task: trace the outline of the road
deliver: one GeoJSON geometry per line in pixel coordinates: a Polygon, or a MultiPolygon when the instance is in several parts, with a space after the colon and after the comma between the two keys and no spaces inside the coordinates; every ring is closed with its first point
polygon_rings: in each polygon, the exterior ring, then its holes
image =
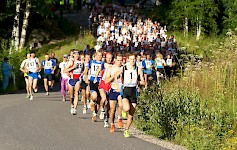
{"type": "Polygon", "coordinates": [[[114,133],[110,133],[108,128],[103,128],[103,121],[91,122],[91,113],[89,110],[87,114],[82,115],[82,102],[79,103],[78,114],[74,116],[69,113],[70,105],[69,101],[63,102],[59,91],[57,92],[51,92],[49,96],[45,96],[45,93],[38,93],[34,94],[34,101],[25,98],[25,93],[2,95],[0,97],[0,150],[96,150],[137,150],[163,150],[164,148],[154,144],[149,143],[135,137],[125,138],[122,131],[118,130],[114,133]]]}

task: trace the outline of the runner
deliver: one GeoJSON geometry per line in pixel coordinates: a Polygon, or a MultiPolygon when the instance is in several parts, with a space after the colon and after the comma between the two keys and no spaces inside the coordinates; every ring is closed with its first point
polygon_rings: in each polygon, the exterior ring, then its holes
{"type": "Polygon", "coordinates": [[[100,118],[102,120],[104,120],[104,127],[109,127],[108,121],[109,115],[108,111],[109,111],[107,98],[110,88],[110,83],[105,84],[105,78],[107,70],[107,68],[111,66],[112,65],[113,55],[111,53],[107,53],[106,56],[106,63],[104,65],[105,68],[103,69],[101,74],[102,76],[102,77],[99,84],[99,90],[101,98],[100,105],[100,111],[101,109],[100,118]],[[104,105],[106,109],[106,110],[105,112],[104,105]]]}
{"type": "Polygon", "coordinates": [[[55,72],[56,66],[55,62],[51,59],[49,59],[49,55],[47,54],[45,54],[45,60],[42,61],[41,69],[44,68],[44,76],[43,74],[44,82],[44,86],[46,94],[47,97],[49,94],[49,89],[47,88],[51,87],[52,83],[52,76],[53,76],[55,72]]]}
{"type": "Polygon", "coordinates": [[[147,89],[148,84],[148,80],[150,77],[152,81],[153,77],[153,73],[152,68],[154,66],[155,62],[151,59],[151,55],[150,54],[146,54],[146,61],[145,59],[142,63],[142,65],[144,69],[144,73],[145,83],[146,83],[145,85],[145,89],[147,89]]]}
{"type": "Polygon", "coordinates": [[[69,57],[68,55],[68,60],[73,60],[74,59],[73,56],[74,58],[74,53],[75,49],[71,49],[70,52],[69,57]]]}
{"type": "MultiPolygon", "coordinates": [[[[53,51],[51,54],[50,60],[54,61],[55,65],[56,63],[56,67],[57,69],[58,60],[59,59],[55,58],[55,54],[53,51]]],[[[52,83],[50,87],[52,89],[53,89],[55,81],[55,74],[52,74],[52,83]]]]}
{"type": "MultiPolygon", "coordinates": [[[[87,76],[83,75],[81,85],[82,98],[84,106],[83,109],[83,114],[86,114],[87,112],[87,108],[88,108],[90,107],[89,102],[89,92],[90,94],[89,89],[88,82],[85,82],[89,80],[85,78],[87,76]],[[88,102],[88,106],[87,104],[88,102]]],[[[90,56],[89,54],[85,54],[85,59],[84,64],[85,68],[89,68],[88,67],[90,60],[90,56]]]]}
{"type": "Polygon", "coordinates": [[[123,127],[123,124],[121,116],[122,112],[122,105],[121,107],[122,102],[122,98],[120,94],[121,90],[122,83],[122,79],[120,74],[122,73],[122,69],[123,57],[121,54],[118,54],[115,59],[115,61],[114,65],[110,66],[107,70],[106,72],[105,83],[111,83],[111,88],[109,93],[109,97],[110,115],[110,121],[111,125],[110,132],[115,132],[115,126],[114,121],[116,109],[116,105],[118,101],[119,106],[118,117],[118,127],[121,128],[123,127]]]}
{"type": "Polygon", "coordinates": [[[36,93],[37,91],[37,86],[38,76],[38,72],[39,72],[41,68],[41,64],[38,58],[35,57],[35,52],[32,51],[30,54],[31,56],[28,61],[25,65],[24,67],[26,71],[27,72],[28,72],[29,88],[30,100],[33,100],[33,89],[36,93]]]}
{"type": "Polygon", "coordinates": [[[69,88],[70,99],[71,105],[71,109],[70,111],[72,115],[76,115],[77,113],[77,107],[79,98],[80,82],[80,78],[83,72],[84,68],[84,63],[80,60],[80,56],[78,51],[74,51],[74,60],[70,60],[67,65],[65,69],[64,68],[64,73],[68,73],[70,74],[70,78],[68,84],[69,84],[68,88],[69,88]]]}
{"type": "MultiPolygon", "coordinates": [[[[26,85],[26,90],[27,94],[26,98],[30,98],[29,87],[28,72],[26,72],[25,68],[24,70],[25,64],[29,61],[30,55],[30,53],[27,53],[25,61],[24,59],[20,66],[20,70],[24,73],[24,77],[26,85]]],[[[26,68],[28,69],[27,65],[26,68]]]]}
{"type": "Polygon", "coordinates": [[[92,100],[91,105],[91,109],[93,113],[92,114],[92,120],[94,123],[97,119],[97,113],[98,109],[97,106],[100,97],[98,88],[101,77],[101,72],[104,68],[104,63],[100,60],[102,60],[102,52],[99,51],[95,53],[95,60],[91,60],[89,63],[89,65],[85,72],[86,76],[85,78],[89,78],[87,77],[89,70],[90,72],[90,77],[89,81],[91,100],[92,100]]]}
{"type": "Polygon", "coordinates": [[[68,83],[69,75],[68,73],[64,73],[64,69],[66,68],[68,61],[68,56],[69,55],[65,54],[63,56],[63,63],[62,61],[59,65],[59,69],[57,75],[57,77],[60,71],[61,75],[61,79],[60,77],[61,81],[61,89],[62,97],[63,97],[62,101],[66,101],[66,91],[68,91],[68,83]]]}
{"type": "Polygon", "coordinates": [[[161,53],[157,53],[156,56],[155,62],[156,66],[157,81],[158,85],[160,83],[160,79],[164,77],[165,77],[165,73],[164,66],[166,66],[166,63],[164,59],[163,60],[163,55],[161,53]]]}
{"type": "Polygon", "coordinates": [[[140,83],[141,85],[145,85],[143,74],[142,70],[138,68],[135,64],[136,60],[135,54],[129,54],[128,57],[128,62],[123,68],[122,74],[123,80],[123,84],[124,88],[123,89],[122,102],[123,110],[126,112],[128,112],[128,116],[127,123],[124,133],[125,138],[126,137],[130,137],[130,135],[128,131],[131,125],[136,108],[137,102],[137,89],[138,83],[137,79],[139,75],[140,77],[140,83]]]}

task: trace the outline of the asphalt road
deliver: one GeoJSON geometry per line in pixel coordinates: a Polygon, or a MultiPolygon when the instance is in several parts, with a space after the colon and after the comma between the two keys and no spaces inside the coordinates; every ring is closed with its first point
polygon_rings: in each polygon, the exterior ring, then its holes
{"type": "Polygon", "coordinates": [[[93,123],[91,120],[91,113],[89,110],[87,114],[82,115],[82,102],[79,103],[78,114],[74,116],[70,114],[70,105],[69,101],[63,102],[61,96],[60,92],[51,92],[49,96],[45,96],[45,93],[38,93],[34,94],[34,100],[30,101],[24,97],[27,95],[25,93],[2,95],[0,97],[0,150],[163,150],[164,148],[150,143],[134,137],[126,138],[123,136],[123,132],[117,129],[115,133],[110,133],[108,128],[103,128],[103,121],[99,120],[93,123]]]}

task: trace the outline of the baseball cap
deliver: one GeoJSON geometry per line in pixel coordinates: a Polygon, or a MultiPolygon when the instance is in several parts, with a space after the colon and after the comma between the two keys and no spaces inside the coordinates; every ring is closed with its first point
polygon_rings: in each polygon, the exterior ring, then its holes
{"type": "Polygon", "coordinates": [[[69,56],[66,54],[64,54],[63,57],[66,58],[69,56]]]}

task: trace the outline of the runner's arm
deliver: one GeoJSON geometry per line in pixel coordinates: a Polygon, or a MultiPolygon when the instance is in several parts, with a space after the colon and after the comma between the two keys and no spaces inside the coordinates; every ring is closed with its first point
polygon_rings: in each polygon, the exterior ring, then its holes
{"type": "Polygon", "coordinates": [[[74,69],[76,67],[75,64],[71,67],[72,63],[72,60],[70,60],[67,65],[63,71],[64,73],[68,73],[74,69]]]}
{"type": "Polygon", "coordinates": [[[114,78],[114,76],[111,76],[111,71],[112,67],[110,66],[106,69],[108,69],[106,72],[105,80],[105,84],[107,84],[111,82],[114,78]]]}
{"type": "Polygon", "coordinates": [[[25,59],[21,64],[20,67],[20,72],[21,70],[24,74],[26,72],[24,68],[24,67],[26,63],[25,59]]]}
{"type": "Polygon", "coordinates": [[[38,58],[36,59],[38,60],[36,60],[38,64],[38,66],[37,70],[39,73],[42,68],[41,64],[38,58]]]}
{"type": "Polygon", "coordinates": [[[145,85],[145,83],[144,79],[143,72],[142,70],[138,68],[138,73],[140,76],[140,85],[145,85]]]}
{"type": "Polygon", "coordinates": [[[29,66],[29,61],[27,61],[24,66],[24,68],[25,72],[29,72],[29,70],[27,68],[28,64],[29,66]]]}

